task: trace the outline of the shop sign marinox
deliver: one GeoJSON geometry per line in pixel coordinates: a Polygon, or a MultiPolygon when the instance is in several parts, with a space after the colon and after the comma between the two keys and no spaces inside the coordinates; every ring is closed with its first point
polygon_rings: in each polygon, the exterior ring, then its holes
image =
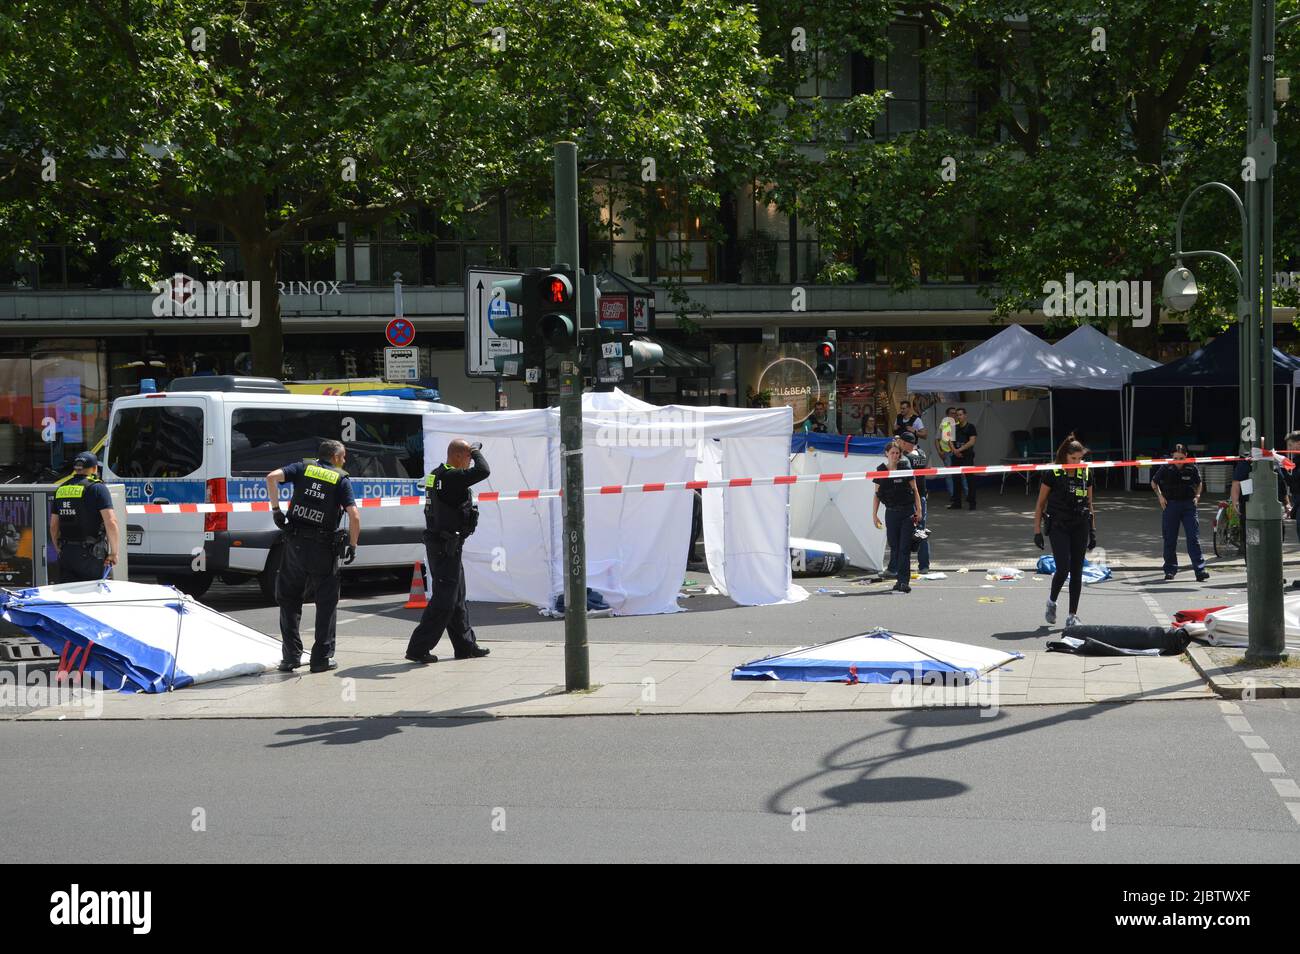
{"type": "Polygon", "coordinates": [[[169,279],[154,282],[151,287],[155,296],[152,305],[152,312],[155,317],[219,318],[239,318],[243,328],[256,327],[260,322],[260,281],[217,281],[201,282],[178,272],[169,279]]]}

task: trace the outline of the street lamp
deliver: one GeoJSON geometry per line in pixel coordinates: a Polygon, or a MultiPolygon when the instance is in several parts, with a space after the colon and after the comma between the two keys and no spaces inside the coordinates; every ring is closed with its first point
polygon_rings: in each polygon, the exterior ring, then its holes
{"type": "MultiPolygon", "coordinates": [[[[1273,171],[1278,157],[1273,133],[1275,0],[1253,0],[1248,93],[1249,115],[1245,156],[1242,161],[1246,202],[1222,182],[1203,183],[1190,193],[1179,212],[1176,228],[1175,268],[1164,279],[1165,302],[1172,310],[1185,310],[1195,303],[1198,292],[1193,274],[1183,266],[1183,258],[1211,257],[1228,263],[1238,283],[1238,299],[1242,445],[1270,447],[1273,440],[1272,206],[1273,200],[1273,171]],[[1242,221],[1242,269],[1224,253],[1211,250],[1183,251],[1181,224],[1189,201],[1207,187],[1221,190],[1231,197],[1242,221]]],[[[1282,592],[1281,507],[1277,499],[1276,476],[1271,458],[1255,458],[1251,468],[1252,498],[1249,517],[1244,524],[1248,571],[1248,647],[1245,661],[1255,664],[1275,662],[1284,658],[1284,621],[1282,592]]],[[[1298,18],[1283,20],[1283,26],[1298,18]]]]}

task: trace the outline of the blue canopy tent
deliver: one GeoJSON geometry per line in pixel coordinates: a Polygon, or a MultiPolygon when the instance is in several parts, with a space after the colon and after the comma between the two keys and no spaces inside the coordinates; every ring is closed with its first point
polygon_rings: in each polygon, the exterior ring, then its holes
{"type": "MultiPolygon", "coordinates": [[[[1132,374],[1130,381],[1134,391],[1134,399],[1130,406],[1130,415],[1128,456],[1146,451],[1165,453],[1171,440],[1168,434],[1160,435],[1155,446],[1143,447],[1135,437],[1136,389],[1141,388],[1240,388],[1240,375],[1238,353],[1240,334],[1239,325],[1234,324],[1224,333],[1190,355],[1157,368],[1132,374]]],[[[1272,351],[1275,384],[1285,402],[1285,413],[1274,420],[1285,420],[1285,429],[1268,436],[1275,442],[1293,428],[1296,371],[1300,371],[1300,358],[1285,353],[1274,347],[1272,351]]],[[[1218,443],[1223,453],[1232,453],[1236,450],[1238,427],[1234,426],[1218,443]]],[[[1230,416],[1235,426],[1237,412],[1234,401],[1230,416]]],[[[1222,417],[1226,412],[1220,409],[1219,413],[1222,417]]]]}

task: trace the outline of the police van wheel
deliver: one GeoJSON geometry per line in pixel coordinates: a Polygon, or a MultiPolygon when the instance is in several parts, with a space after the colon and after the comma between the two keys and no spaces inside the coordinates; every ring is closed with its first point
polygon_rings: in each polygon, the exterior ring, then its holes
{"type": "Polygon", "coordinates": [[[202,597],[210,588],[214,578],[212,573],[196,573],[174,576],[160,577],[160,581],[168,585],[172,585],[183,593],[197,599],[202,597]]]}
{"type": "Polygon", "coordinates": [[[268,555],[264,569],[257,577],[258,584],[263,598],[271,603],[276,602],[276,579],[280,569],[282,558],[282,547],[278,545],[272,548],[268,555]]]}

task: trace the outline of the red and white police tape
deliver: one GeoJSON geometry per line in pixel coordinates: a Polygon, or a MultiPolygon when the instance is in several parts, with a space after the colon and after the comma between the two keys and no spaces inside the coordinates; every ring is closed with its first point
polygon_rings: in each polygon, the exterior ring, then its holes
{"type": "MultiPolygon", "coordinates": [[[[833,483],[897,476],[896,471],[876,471],[789,475],[584,487],[584,496],[596,496],[681,490],[726,489],[811,483],[833,483]]],[[[272,504],[268,501],[229,503],[136,504],[125,507],[128,514],[176,514],[270,512],[272,504]]],[[[950,466],[919,469],[909,472],[917,476],[944,476],[964,474],[1001,474],[1051,470],[1059,465],[1050,462],[1039,464],[950,466]]],[[[562,496],[562,489],[552,488],[506,493],[487,491],[474,495],[479,503],[557,498],[562,496]]],[[[1100,461],[1061,466],[1071,470],[1086,466],[1092,469],[1153,466],[1173,462],[1167,458],[1118,461],[1100,461]]],[[[415,506],[425,504],[425,495],[361,499],[356,504],[361,508],[415,506]]],[[[1289,452],[1252,448],[1252,459],[1277,456],[1287,470],[1295,466],[1285,455],[1289,452]]],[[[1246,459],[1239,456],[1186,457],[1182,463],[1230,463],[1246,459]]]]}

